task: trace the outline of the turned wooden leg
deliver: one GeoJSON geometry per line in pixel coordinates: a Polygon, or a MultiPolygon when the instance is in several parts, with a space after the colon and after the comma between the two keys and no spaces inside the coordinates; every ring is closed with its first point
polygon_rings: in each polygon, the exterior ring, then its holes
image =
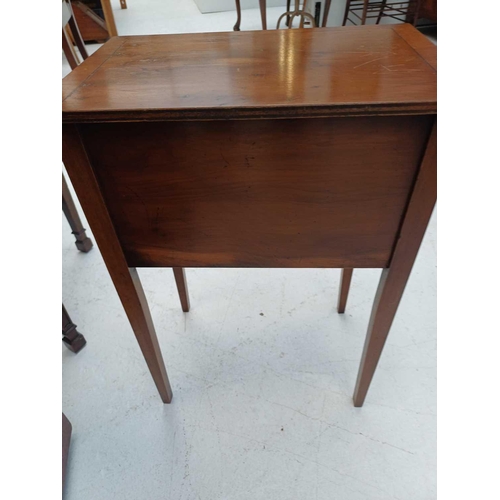
{"type": "Polygon", "coordinates": [[[76,240],[75,244],[78,249],[83,252],[88,252],[93,246],[91,239],[86,236],[86,231],[82,224],[79,215],[72,197],[64,177],[62,174],[62,208],[65,215],[72,230],[72,234],[74,235],[76,240]]]}
{"type": "Polygon", "coordinates": [[[395,249],[390,264],[389,268],[383,270],[377,291],[370,319],[354,394],[354,406],[359,407],[363,405],[368,390],[380,357],[417,254],[436,200],[436,132],[435,125],[426,150],[395,249]]]}
{"type": "MultiPolygon", "coordinates": [[[[322,27],[326,27],[327,25],[328,17],[331,4],[331,0],[326,0],[324,10],[322,22],[322,27]]],[[[345,25],[345,20],[344,23],[345,25]]]]}
{"type": "Polygon", "coordinates": [[[76,326],[72,321],[63,304],[62,307],[62,329],[63,341],[66,346],[70,350],[75,353],[79,352],[86,344],[84,336],[77,331],[76,326]]]}
{"type": "Polygon", "coordinates": [[[338,305],[337,310],[338,308],[338,313],[344,313],[347,301],[349,290],[353,272],[353,268],[343,268],[341,275],[341,284],[339,292],[338,305]]]}
{"type": "Polygon", "coordinates": [[[237,20],[233,28],[234,31],[240,31],[241,17],[241,9],[240,0],[235,0],[236,6],[237,16],[237,20]]]}
{"type": "Polygon", "coordinates": [[[129,268],[112,222],[108,212],[86,151],[78,130],[75,125],[62,125],[63,161],[66,166],[72,182],[79,194],[79,198],[93,231],[103,258],[128,318],[156,386],[164,403],[170,403],[172,399],[172,392],[163,360],[158,341],[144,292],[136,268],[129,268]]]}
{"type": "Polygon", "coordinates": [[[121,9],[127,9],[127,5],[126,0],[120,0],[120,3],[121,9]]]}
{"type": "Polygon", "coordinates": [[[184,268],[180,267],[174,267],[173,270],[174,275],[179,296],[183,312],[189,312],[190,306],[189,296],[185,272],[184,268]]]}
{"type": "Polygon", "coordinates": [[[267,24],[266,5],[266,0],[259,0],[260,11],[262,24],[262,28],[263,30],[267,30],[267,24]]]}

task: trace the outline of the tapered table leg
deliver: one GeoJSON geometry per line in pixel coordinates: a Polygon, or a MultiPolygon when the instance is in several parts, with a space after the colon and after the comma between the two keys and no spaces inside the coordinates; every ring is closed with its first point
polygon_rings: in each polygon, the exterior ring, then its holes
{"type": "Polygon", "coordinates": [[[174,275],[179,296],[183,312],[189,312],[190,306],[189,296],[185,272],[184,268],[180,267],[174,267],[173,270],[174,275]]]}
{"type": "Polygon", "coordinates": [[[436,130],[434,125],[420,169],[400,233],[389,267],[383,270],[376,295],[370,319],[354,394],[354,406],[359,407],[363,405],[368,390],[403,293],[436,201],[436,130]]]}
{"type": "Polygon", "coordinates": [[[341,284],[339,292],[338,305],[338,313],[344,313],[347,301],[349,290],[353,272],[353,268],[343,268],[341,276],[341,284]]]}
{"type": "Polygon", "coordinates": [[[135,268],[129,268],[102,196],[89,159],[76,125],[63,125],[63,161],[66,166],[72,182],[79,195],[80,201],[92,228],[108,271],[117,291],[156,386],[164,403],[170,403],[172,398],[172,392],[146,298],[137,272],[135,268]]]}

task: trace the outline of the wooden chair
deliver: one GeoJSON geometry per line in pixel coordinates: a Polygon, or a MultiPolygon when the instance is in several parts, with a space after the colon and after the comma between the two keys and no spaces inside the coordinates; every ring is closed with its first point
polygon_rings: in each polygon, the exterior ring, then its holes
{"type": "Polygon", "coordinates": [[[86,345],[86,340],[82,334],[77,331],[76,326],[72,321],[63,304],[62,307],[62,328],[63,342],[70,351],[77,353],[86,345]]]}
{"type": "Polygon", "coordinates": [[[71,5],[69,1],[63,0],[62,3],[62,48],[72,70],[80,63],[73,47],[73,41],[78,48],[82,58],[85,60],[88,56],[84,43],[77,25],[75,19],[71,5]]]}
{"type": "Polygon", "coordinates": [[[74,202],[63,174],[62,177],[62,208],[65,215],[72,230],[72,234],[74,235],[76,240],[75,243],[76,247],[82,252],[87,253],[93,246],[91,239],[86,234],[86,230],[83,226],[75,204],[74,202]]]}
{"type": "Polygon", "coordinates": [[[299,29],[304,27],[304,20],[307,19],[312,23],[312,27],[316,27],[314,17],[305,10],[307,5],[307,0],[303,0],[303,5],[301,10],[300,5],[300,0],[295,0],[295,6],[293,11],[290,7],[291,0],[287,0],[287,8],[286,12],[279,17],[277,24],[277,29],[280,29],[280,25],[283,18],[286,17],[286,24],[289,29],[291,29],[293,25],[293,19],[298,16],[300,19],[299,29]]]}
{"type": "MultiPolygon", "coordinates": [[[[87,52],[72,10],[71,4],[68,1],[62,0],[62,48],[72,69],[78,66],[78,60],[76,54],[73,49],[73,41],[75,42],[84,60],[88,57],[87,52]]],[[[79,250],[86,253],[92,248],[93,243],[87,236],[74,202],[63,174],[62,177],[62,208],[74,235],[76,240],[75,244],[79,250]]]]}
{"type": "MultiPolygon", "coordinates": [[[[62,207],[76,240],[75,244],[79,250],[86,253],[94,246],[91,239],[87,237],[85,228],[83,226],[63,173],[62,178],[62,207]]],[[[63,49],[73,70],[78,65],[78,61],[72,49],[72,45],[66,32],[64,27],[69,26],[74,39],[84,59],[88,57],[86,50],[73,14],[71,6],[69,2],[62,0],[63,24],[63,49]]],[[[69,349],[77,353],[85,344],[85,340],[83,336],[76,331],[76,326],[72,322],[63,305],[63,340],[69,349]]],[[[190,307],[188,291],[185,276],[185,270],[176,266],[173,271],[181,303],[182,310],[187,313],[190,307]]]]}
{"type": "MultiPolygon", "coordinates": [[[[261,12],[262,28],[263,30],[267,30],[266,4],[266,0],[259,0],[260,14],[261,12]]],[[[240,31],[241,17],[241,9],[240,0],[235,0],[237,15],[237,19],[236,23],[233,28],[234,31],[240,31]]],[[[289,6],[290,1],[291,0],[287,0],[289,6]]]]}
{"type": "MultiPolygon", "coordinates": [[[[347,25],[347,21],[355,25],[365,25],[368,19],[376,19],[375,24],[379,24],[383,17],[388,17],[399,21],[405,23],[415,24],[417,17],[418,6],[421,0],[404,0],[400,1],[382,0],[375,1],[365,0],[347,0],[343,22],[343,26],[347,25]],[[350,17],[354,15],[354,19],[350,17]]],[[[325,7],[325,14],[322,25],[326,25],[326,20],[330,6],[331,0],[327,0],[325,7]]]]}

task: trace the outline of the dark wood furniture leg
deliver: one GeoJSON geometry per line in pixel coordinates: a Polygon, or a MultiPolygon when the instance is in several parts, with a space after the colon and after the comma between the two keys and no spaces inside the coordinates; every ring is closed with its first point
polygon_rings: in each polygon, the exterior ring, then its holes
{"type": "Polygon", "coordinates": [[[381,3],[380,9],[376,22],[376,24],[379,24],[382,18],[386,3],[387,0],[382,0],[381,3]]]}
{"type": "Polygon", "coordinates": [[[63,304],[62,307],[62,329],[63,341],[67,348],[73,352],[78,353],[86,344],[86,340],[82,334],[77,331],[76,326],[72,321],[63,304]]]}
{"type": "Polygon", "coordinates": [[[346,3],[346,4],[342,26],[346,26],[346,24],[348,17],[351,0],[347,0],[346,3]]]}
{"type": "Polygon", "coordinates": [[[324,12],[322,22],[322,27],[326,27],[327,25],[328,17],[331,4],[331,0],[327,0],[325,1],[324,12]]]}
{"type": "Polygon", "coordinates": [[[426,150],[400,233],[389,267],[383,270],[373,306],[364,347],[354,395],[354,406],[361,407],[364,401],[403,293],[436,201],[436,130],[435,125],[426,150]]]}
{"type": "Polygon", "coordinates": [[[241,9],[240,0],[235,0],[236,6],[237,16],[237,20],[233,28],[234,31],[240,31],[241,17],[241,9]]]}
{"type": "Polygon", "coordinates": [[[189,296],[185,272],[184,268],[180,267],[174,267],[173,270],[174,275],[180,300],[183,312],[189,312],[190,306],[189,296]]]}
{"type": "Polygon", "coordinates": [[[62,414],[62,486],[64,490],[64,488],[68,456],[69,452],[70,442],[72,430],[72,426],[70,422],[67,418],[63,412],[62,414]]]}
{"type": "Polygon", "coordinates": [[[88,252],[92,248],[93,244],[90,238],[87,237],[85,227],[84,229],[74,202],[64,177],[62,174],[62,208],[65,215],[72,230],[72,234],[74,235],[76,240],[75,244],[78,249],[83,252],[88,252]]]}
{"type": "Polygon", "coordinates": [[[103,199],[88,156],[77,129],[76,125],[63,125],[63,161],[67,168],[75,187],[81,195],[80,200],[92,228],[100,250],[106,265],[138,342],[158,391],[164,403],[170,403],[172,399],[172,392],[163,360],[157,337],[142,286],[136,268],[129,268],[122,250],[112,222],[103,199]]]}
{"type": "Polygon", "coordinates": [[[349,290],[353,272],[353,268],[343,268],[341,275],[341,284],[339,292],[338,305],[337,310],[338,308],[338,313],[344,313],[347,301],[349,290]]]}
{"type": "Polygon", "coordinates": [[[259,4],[261,17],[262,23],[262,28],[263,30],[267,30],[267,23],[266,4],[266,0],[259,0],[259,4]]]}
{"type": "Polygon", "coordinates": [[[78,48],[83,60],[85,60],[88,56],[85,45],[77,24],[73,15],[68,22],[70,29],[76,44],[78,48]]]}
{"type": "Polygon", "coordinates": [[[64,29],[62,29],[62,48],[64,53],[71,68],[71,69],[75,69],[78,65],[78,61],[76,60],[75,55],[70,45],[70,41],[69,41],[64,29]]]}

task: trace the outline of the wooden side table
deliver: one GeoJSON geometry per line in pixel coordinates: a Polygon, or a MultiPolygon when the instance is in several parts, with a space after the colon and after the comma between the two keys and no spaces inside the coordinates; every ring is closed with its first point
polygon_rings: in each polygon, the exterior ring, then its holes
{"type": "MultiPolygon", "coordinates": [[[[344,268],[342,294],[346,299],[351,268],[382,268],[354,394],[354,406],[362,406],[436,200],[436,47],[410,25],[254,32],[115,37],[63,80],[63,159],[163,402],[171,402],[172,394],[150,313],[136,267],[223,267],[344,268]]],[[[183,273],[177,272],[181,295],[187,295],[183,273]]]]}

